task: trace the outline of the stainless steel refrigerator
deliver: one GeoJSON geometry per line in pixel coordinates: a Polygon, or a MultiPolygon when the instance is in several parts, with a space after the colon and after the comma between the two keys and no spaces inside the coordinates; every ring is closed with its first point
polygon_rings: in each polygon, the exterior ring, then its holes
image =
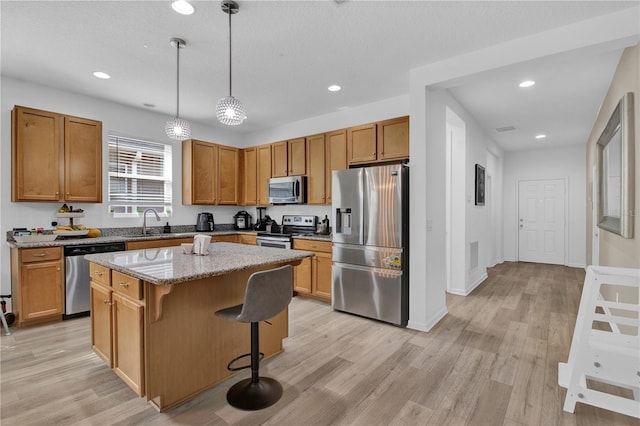
{"type": "Polygon", "coordinates": [[[408,320],[408,204],[408,165],[392,165],[333,171],[332,180],[333,252],[332,279],[332,305],[334,309],[387,322],[404,327],[408,320]]]}

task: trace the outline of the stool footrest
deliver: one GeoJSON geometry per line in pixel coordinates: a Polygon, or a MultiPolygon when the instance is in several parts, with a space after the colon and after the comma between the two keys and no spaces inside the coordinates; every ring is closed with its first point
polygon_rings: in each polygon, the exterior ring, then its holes
{"type": "MultiPolygon", "coordinates": [[[[227,366],[227,370],[232,371],[237,371],[249,368],[251,367],[251,363],[243,366],[237,367],[232,367],[232,363],[233,364],[243,358],[249,357],[253,354],[249,353],[247,353],[236,357],[229,362],[227,366]]],[[[259,355],[259,361],[261,361],[264,357],[264,353],[260,352],[259,355]]]]}

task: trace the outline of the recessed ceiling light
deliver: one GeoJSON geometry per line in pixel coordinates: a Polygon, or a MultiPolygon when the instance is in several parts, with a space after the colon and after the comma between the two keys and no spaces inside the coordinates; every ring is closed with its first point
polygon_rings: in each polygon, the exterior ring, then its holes
{"type": "Polygon", "coordinates": [[[332,85],[328,86],[328,90],[332,92],[340,91],[341,90],[341,86],[337,85],[333,84],[335,85],[332,85]]]}
{"type": "Polygon", "coordinates": [[[542,139],[546,138],[547,135],[545,134],[539,134],[534,137],[537,139],[542,139]]]}
{"type": "Polygon", "coordinates": [[[186,15],[190,15],[194,13],[195,9],[194,8],[190,3],[185,0],[177,0],[172,3],[172,6],[173,10],[180,14],[186,15]]]}
{"type": "Polygon", "coordinates": [[[530,87],[534,85],[535,85],[535,81],[531,80],[527,80],[522,82],[519,84],[519,87],[524,88],[530,87]]]}
{"type": "Polygon", "coordinates": [[[94,76],[101,79],[109,79],[111,78],[109,74],[99,71],[97,71],[93,73],[94,76]]]}

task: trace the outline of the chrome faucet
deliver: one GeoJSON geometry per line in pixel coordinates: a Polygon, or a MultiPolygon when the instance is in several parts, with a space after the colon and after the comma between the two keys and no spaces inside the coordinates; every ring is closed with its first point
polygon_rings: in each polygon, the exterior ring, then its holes
{"type": "Polygon", "coordinates": [[[149,211],[153,212],[155,216],[157,221],[160,221],[161,219],[158,214],[154,209],[150,208],[147,209],[143,211],[143,219],[142,234],[146,234],[146,215],[149,211]]]}

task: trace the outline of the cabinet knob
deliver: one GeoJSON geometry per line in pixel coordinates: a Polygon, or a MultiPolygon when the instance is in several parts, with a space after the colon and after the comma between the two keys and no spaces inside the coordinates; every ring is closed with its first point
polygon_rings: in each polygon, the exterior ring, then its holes
{"type": "Polygon", "coordinates": [[[95,271],[94,274],[98,276],[102,276],[103,274],[103,273],[99,271],[95,271]]]}
{"type": "Polygon", "coordinates": [[[55,195],[59,195],[59,192],[57,191],[56,190],[55,195]]]}
{"type": "Polygon", "coordinates": [[[130,285],[124,282],[120,282],[119,285],[125,288],[128,288],[129,286],[130,285]]]}
{"type": "Polygon", "coordinates": [[[69,193],[68,191],[66,194],[67,196],[71,194],[69,193]]]}
{"type": "Polygon", "coordinates": [[[103,302],[104,304],[109,306],[113,305],[113,302],[111,302],[108,300],[104,300],[103,302]]]}
{"type": "Polygon", "coordinates": [[[57,271],[61,271],[61,269],[59,268],[57,268],[57,271]]]}
{"type": "Polygon", "coordinates": [[[374,152],[370,155],[375,156],[376,153],[374,152]]]}
{"type": "Polygon", "coordinates": [[[40,254],[35,254],[34,257],[44,257],[48,255],[45,253],[38,253],[40,254]]]}

